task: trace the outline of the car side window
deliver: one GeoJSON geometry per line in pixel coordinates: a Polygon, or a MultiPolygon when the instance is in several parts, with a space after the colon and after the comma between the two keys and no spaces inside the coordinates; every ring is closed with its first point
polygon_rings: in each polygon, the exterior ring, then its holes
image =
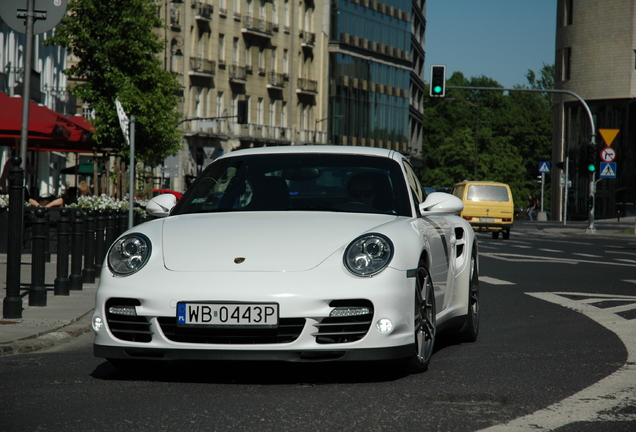
{"type": "Polygon", "coordinates": [[[426,194],[420,183],[418,178],[412,166],[405,159],[403,162],[407,177],[408,183],[415,200],[416,200],[416,204],[422,203],[426,198],[426,194]]]}

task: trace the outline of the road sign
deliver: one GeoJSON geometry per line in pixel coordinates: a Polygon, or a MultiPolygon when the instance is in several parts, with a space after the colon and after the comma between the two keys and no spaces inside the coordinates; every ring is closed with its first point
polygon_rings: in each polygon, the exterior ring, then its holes
{"type": "Polygon", "coordinates": [[[550,171],[550,162],[541,162],[539,165],[539,172],[542,173],[549,173],[550,171]]]}
{"type": "Polygon", "coordinates": [[[599,129],[599,133],[600,133],[605,143],[608,147],[612,145],[613,142],[620,130],[618,129],[599,129]]]}
{"type": "Polygon", "coordinates": [[[616,178],[616,163],[614,162],[601,162],[600,165],[600,178],[616,178]]]}
{"type": "Polygon", "coordinates": [[[121,129],[126,141],[129,146],[130,144],[129,124],[130,122],[124,110],[121,103],[117,97],[116,101],[116,108],[118,116],[121,129]]]}
{"type": "MultiPolygon", "coordinates": [[[[65,16],[68,0],[34,0],[33,21],[33,34],[39,34],[44,33],[54,28],[61,20],[65,16]]],[[[14,30],[20,33],[26,33],[27,5],[27,0],[2,0],[0,3],[0,16],[5,23],[14,30]]]]}
{"type": "Polygon", "coordinates": [[[603,162],[614,162],[616,158],[616,152],[613,148],[609,147],[605,147],[607,148],[602,149],[600,153],[600,157],[603,162]]]}

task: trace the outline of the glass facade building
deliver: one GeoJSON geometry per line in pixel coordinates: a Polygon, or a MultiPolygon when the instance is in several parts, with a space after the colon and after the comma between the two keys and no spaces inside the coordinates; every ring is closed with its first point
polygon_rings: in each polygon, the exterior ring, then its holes
{"type": "Polygon", "coordinates": [[[366,0],[332,0],[329,42],[329,93],[330,141],[337,144],[388,148],[416,156],[421,152],[421,128],[422,120],[419,100],[423,95],[423,74],[414,65],[423,65],[423,32],[424,26],[423,3],[401,0],[379,2],[366,0]],[[422,31],[415,38],[414,21],[422,31]],[[420,47],[414,52],[414,44],[420,47]],[[417,17],[412,13],[417,8],[417,17]]]}

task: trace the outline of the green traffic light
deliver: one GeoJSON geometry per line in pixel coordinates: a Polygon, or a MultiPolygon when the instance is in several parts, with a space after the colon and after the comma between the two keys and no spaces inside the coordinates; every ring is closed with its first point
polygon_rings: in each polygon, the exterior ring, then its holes
{"type": "Polygon", "coordinates": [[[591,172],[595,172],[596,169],[595,164],[589,164],[588,167],[588,171],[591,172]]]}
{"type": "Polygon", "coordinates": [[[437,94],[441,93],[442,89],[442,87],[440,86],[436,86],[432,89],[435,91],[433,92],[437,94]]]}

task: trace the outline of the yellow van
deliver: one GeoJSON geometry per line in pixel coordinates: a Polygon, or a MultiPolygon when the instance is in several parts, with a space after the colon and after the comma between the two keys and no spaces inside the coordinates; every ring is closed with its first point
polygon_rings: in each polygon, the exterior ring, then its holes
{"type": "Polygon", "coordinates": [[[475,231],[488,231],[492,232],[493,239],[498,239],[500,232],[504,239],[508,239],[514,222],[514,204],[511,191],[507,184],[487,181],[465,181],[454,185],[452,193],[463,201],[464,208],[460,215],[471,224],[475,231]]]}

